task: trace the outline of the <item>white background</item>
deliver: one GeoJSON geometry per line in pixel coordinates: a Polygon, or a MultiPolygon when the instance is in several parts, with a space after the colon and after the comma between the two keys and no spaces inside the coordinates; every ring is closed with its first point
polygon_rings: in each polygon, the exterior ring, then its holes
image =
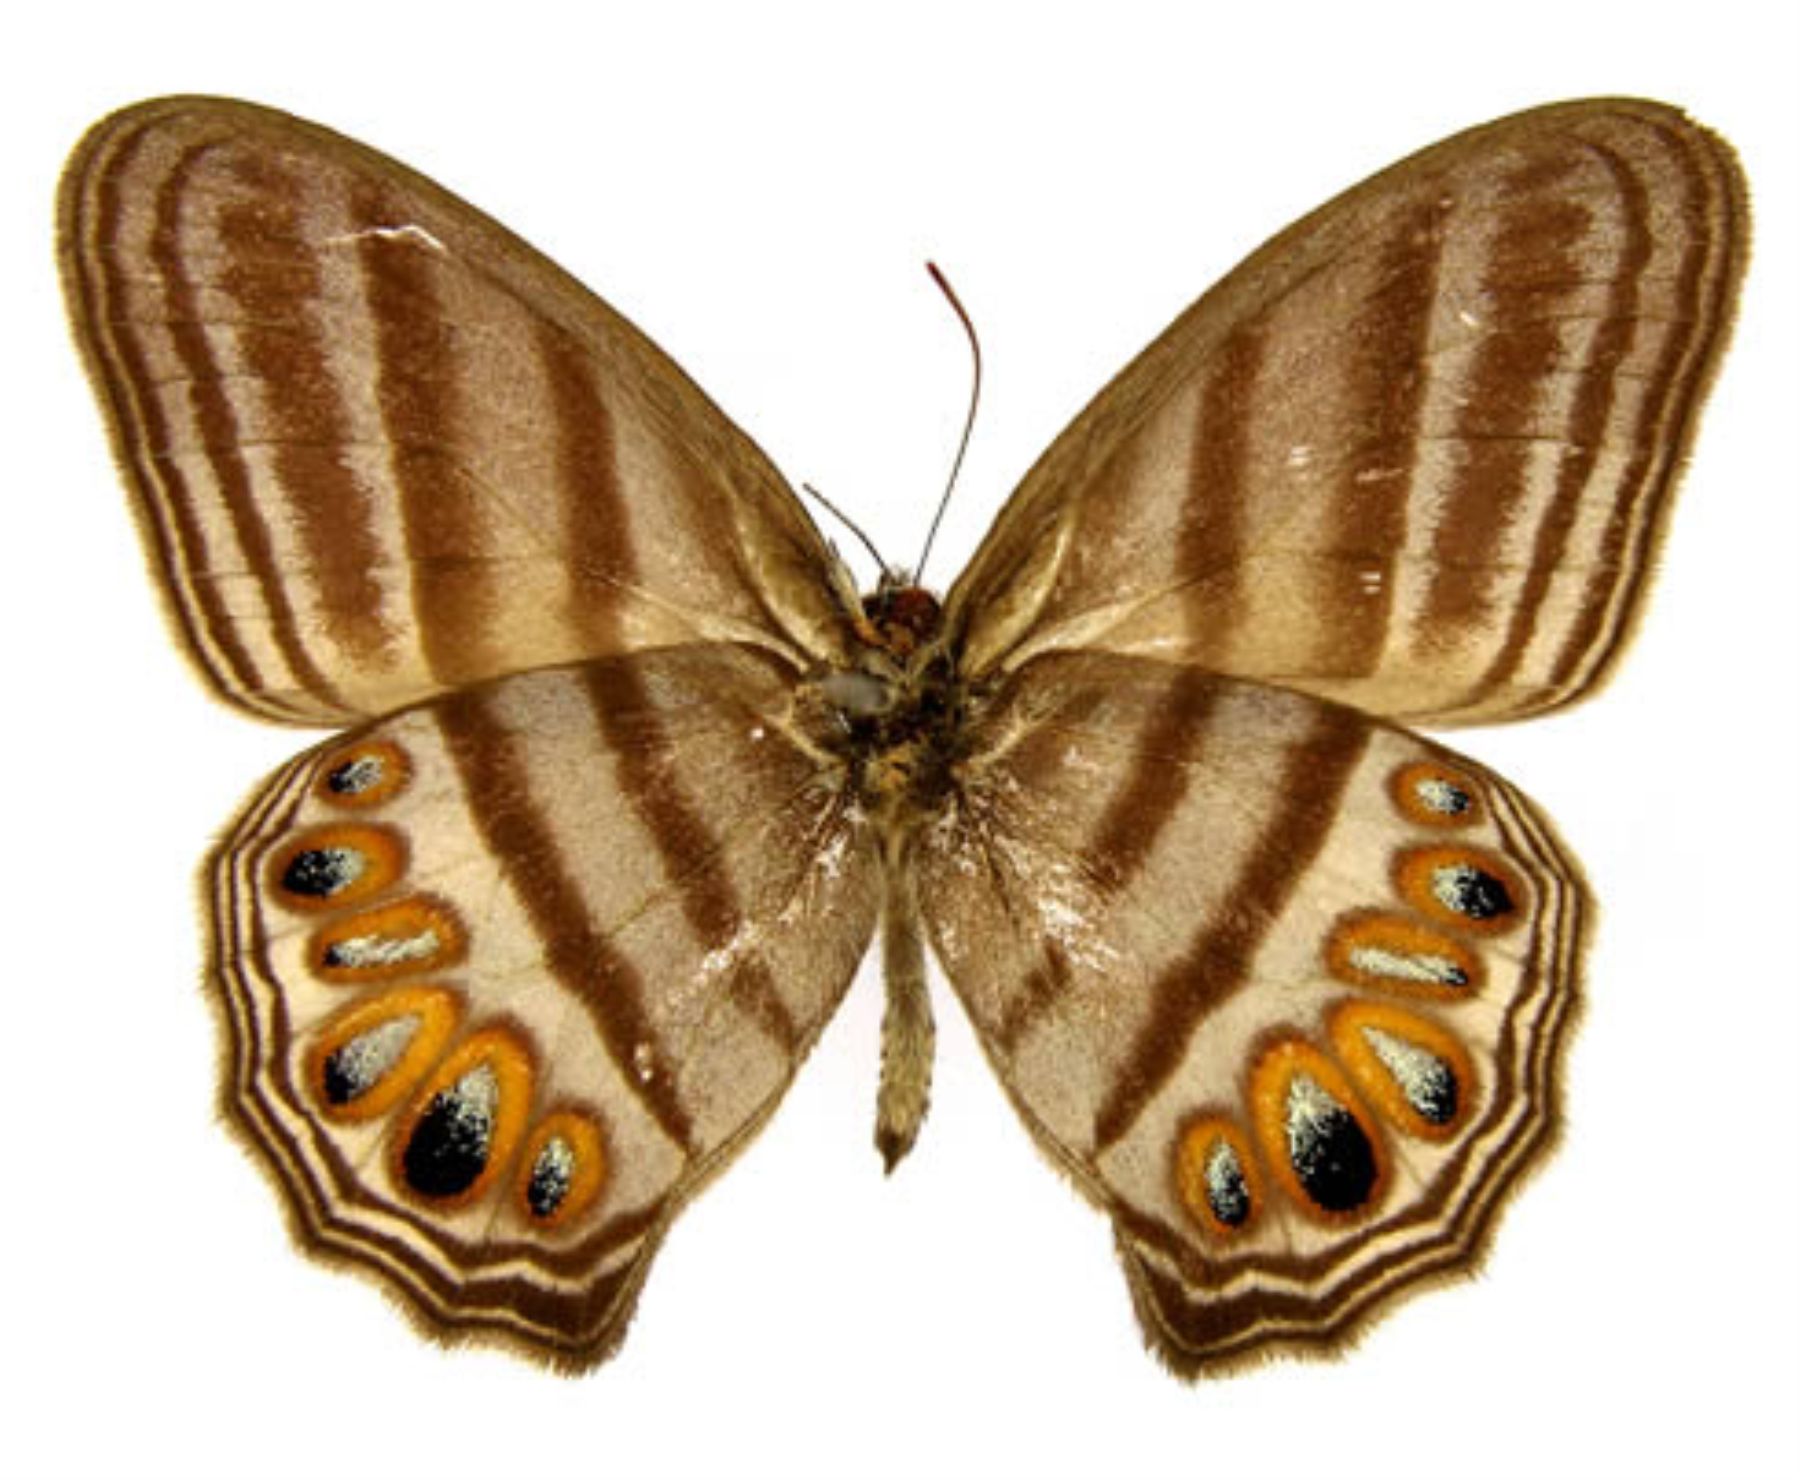
{"type": "Polygon", "coordinates": [[[0,1162],[0,1471],[33,1475],[1108,1475],[1792,1475],[1800,1461],[1800,970],[1796,969],[1800,425],[1800,30],[1794,6],[1760,1],[1229,6],[727,6],[251,4],[45,4],[9,21],[0,182],[6,445],[0,632],[5,634],[3,1158],[0,1162]],[[1031,457],[1126,358],[1261,237],[1366,173],[1454,129],[1539,101],[1615,90],[1677,100],[1738,143],[1756,195],[1758,241],[1733,351],[1710,409],[1635,653],[1601,700],[1560,718],[1459,739],[1546,804],[1584,860],[1604,903],[1586,1020],[1569,1063],[1566,1144],[1513,1208],[1481,1278],[1406,1304],[1341,1364],[1280,1363],[1222,1384],[1179,1385],[1142,1352],[1104,1226],[1038,1161],[944,991],[937,1100],[916,1156],[889,1182],[869,1145],[880,994],[865,977],[761,1142],[673,1231],[619,1360],[588,1379],[561,1380],[502,1355],[427,1346],[372,1288],[296,1256],[269,1187],[213,1120],[214,1023],[200,990],[193,862],[256,779],[304,742],[210,704],[167,637],[61,316],[49,246],[57,165],[86,123],[127,100],[182,89],[240,94],[321,119],[412,162],[535,240],[654,334],[780,462],[854,509],[895,561],[911,559],[941,481],[966,393],[964,347],[920,263],[941,260],[981,324],[991,388],[937,578],[953,572],[1031,457]]]}

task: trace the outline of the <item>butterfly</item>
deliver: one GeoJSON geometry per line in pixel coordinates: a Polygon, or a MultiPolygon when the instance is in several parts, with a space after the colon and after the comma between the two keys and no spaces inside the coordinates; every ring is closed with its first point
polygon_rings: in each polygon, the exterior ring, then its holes
{"type": "Polygon", "coordinates": [[[1577,864],[1542,812],[1503,778],[1411,729],[1527,718],[1582,698],[1606,676],[1631,629],[1703,396],[1724,346],[1746,250],[1746,190],[1728,145],[1666,105],[1618,98],[1541,107],[1459,135],[1384,171],[1278,235],[1175,321],[1048,448],[942,601],[898,570],[865,595],[770,462],[646,336],[507,231],[404,166],[322,128],[239,101],[173,97],[117,112],[80,142],[60,189],[59,248],[71,316],[179,639],[216,695],[260,718],[337,731],[262,783],[204,864],[212,984],[226,1021],[222,1101],[285,1195],[302,1246],[385,1284],[435,1338],[492,1340],[571,1371],[613,1354],[670,1223],[766,1122],[877,936],[887,992],[875,1138],[889,1169],[910,1151],[927,1111],[933,1050],[928,944],[1036,1145],[1109,1220],[1146,1343],[1178,1375],[1216,1374],[1276,1352],[1333,1353],[1400,1295],[1474,1263],[1506,1198],[1550,1142],[1592,904],[1577,864]]]}

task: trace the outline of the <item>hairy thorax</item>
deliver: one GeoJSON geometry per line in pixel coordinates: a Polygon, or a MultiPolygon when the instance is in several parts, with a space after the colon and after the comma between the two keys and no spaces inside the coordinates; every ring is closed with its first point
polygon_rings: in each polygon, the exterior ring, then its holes
{"type": "Polygon", "coordinates": [[[876,592],[864,598],[856,658],[850,666],[821,673],[809,686],[812,718],[827,747],[844,762],[850,792],[885,834],[902,835],[941,809],[954,789],[967,693],[939,636],[942,612],[936,598],[921,588],[885,582],[876,592]]]}

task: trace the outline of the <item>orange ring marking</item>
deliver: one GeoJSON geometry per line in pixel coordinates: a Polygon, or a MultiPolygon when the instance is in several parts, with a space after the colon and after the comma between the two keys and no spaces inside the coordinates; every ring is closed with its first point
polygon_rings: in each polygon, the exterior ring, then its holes
{"type": "Polygon", "coordinates": [[[306,830],[272,856],[266,881],[270,894],[288,909],[311,913],[341,908],[366,900],[388,888],[404,871],[407,859],[405,840],[392,829],[368,824],[332,824],[306,830]],[[288,876],[304,855],[329,853],[342,850],[360,857],[360,873],[332,888],[329,870],[314,871],[324,893],[294,887],[288,876]]]}
{"type": "Polygon", "coordinates": [[[398,794],[411,780],[411,763],[405,751],[395,742],[383,739],[367,739],[335,750],[322,757],[313,792],[318,800],[337,807],[361,809],[377,806],[398,794]]]}
{"type": "Polygon", "coordinates": [[[1267,1163],[1277,1183],[1309,1218],[1336,1227],[1362,1220],[1379,1204],[1390,1179],[1386,1149],[1376,1124],[1342,1070],[1319,1049],[1299,1040],[1282,1040],[1265,1050],[1251,1069],[1249,1098],[1252,1122],[1267,1163]],[[1365,1197],[1354,1207],[1340,1210],[1325,1208],[1314,1200],[1292,1163],[1288,1135],[1290,1086],[1296,1077],[1305,1075],[1354,1119],[1371,1149],[1374,1173],[1365,1197]]]}
{"type": "Polygon", "coordinates": [[[1404,900],[1432,921],[1481,935],[1497,935],[1517,928],[1530,913],[1530,896],[1517,869],[1487,850],[1455,845],[1425,847],[1402,851],[1395,860],[1394,885],[1404,900]],[[1479,901],[1491,895],[1495,884],[1506,896],[1506,908],[1486,916],[1455,907],[1442,893],[1456,889],[1455,876],[1471,872],[1478,877],[1471,898],[1479,901]]]}
{"type": "Polygon", "coordinates": [[[1341,917],[1325,943],[1325,962],[1330,973],[1346,983],[1399,995],[1443,1001],[1466,1001],[1479,994],[1485,983],[1485,968],[1478,955],[1465,944],[1415,919],[1391,914],[1364,912],[1341,917]],[[1461,972],[1462,982],[1454,980],[1453,972],[1461,972]]]}
{"type": "Polygon", "coordinates": [[[381,1116],[398,1104],[441,1056],[461,1014],[456,995],[443,987],[407,986],[388,990],[351,1004],[328,1019],[305,1055],[306,1082],[323,1113],[334,1120],[361,1122],[381,1116]],[[354,1040],[385,1024],[407,1016],[417,1018],[418,1028],[397,1058],[364,1090],[347,1101],[332,1101],[327,1088],[327,1067],[332,1056],[354,1040]]]}
{"type": "Polygon", "coordinates": [[[524,1135],[530,1110],[535,1078],[531,1052],[519,1034],[508,1026],[489,1026],[469,1036],[454,1048],[415,1096],[399,1133],[391,1141],[390,1170],[394,1184],[407,1197],[437,1208],[462,1208],[484,1197],[511,1162],[524,1135]],[[437,1097],[483,1065],[491,1071],[496,1082],[495,1106],[481,1171],[465,1189],[442,1197],[415,1190],[407,1178],[404,1156],[419,1125],[437,1097]]]}
{"type": "Polygon", "coordinates": [[[527,1143],[515,1183],[520,1206],[529,1222],[539,1228],[554,1228],[569,1223],[585,1213],[598,1198],[607,1181],[609,1169],[603,1134],[595,1117],[588,1113],[565,1109],[547,1114],[538,1124],[527,1143]],[[540,1159],[554,1138],[562,1141],[573,1159],[567,1189],[550,1212],[539,1215],[530,1204],[531,1185],[540,1159]]]}
{"type": "Polygon", "coordinates": [[[1264,1191],[1260,1172],[1251,1153],[1248,1139],[1233,1121],[1219,1114],[1193,1118],[1179,1134],[1171,1161],[1171,1169],[1178,1200],[1203,1231],[1222,1240],[1240,1236],[1254,1222],[1263,1205],[1264,1191]],[[1219,1217],[1212,1205],[1210,1172],[1216,1149],[1222,1145],[1230,1149],[1242,1179],[1249,1209],[1242,1221],[1234,1225],[1219,1217]]]}
{"type": "Polygon", "coordinates": [[[1433,828],[1458,828],[1476,825],[1485,819],[1487,811],[1480,784],[1465,771],[1437,760],[1411,762],[1400,767],[1389,777],[1389,793],[1400,812],[1411,821],[1433,828]]]}
{"type": "Polygon", "coordinates": [[[338,983],[378,982],[440,970],[459,963],[466,954],[467,939],[460,921],[447,904],[424,896],[412,896],[333,921],[315,932],[309,948],[309,962],[314,972],[326,981],[338,983]]]}
{"type": "Polygon", "coordinates": [[[1467,1121],[1477,1094],[1476,1074],[1471,1056],[1453,1034],[1422,1016],[1385,1003],[1363,1000],[1344,1003],[1332,1013],[1327,1030],[1347,1069],[1387,1119],[1414,1136],[1440,1142],[1450,1139],[1467,1121]],[[1453,1076],[1456,1100],[1454,1111],[1446,1121],[1434,1121],[1419,1111],[1394,1071],[1369,1040],[1364,1029],[1373,1029],[1421,1050],[1442,1062],[1453,1076]]]}

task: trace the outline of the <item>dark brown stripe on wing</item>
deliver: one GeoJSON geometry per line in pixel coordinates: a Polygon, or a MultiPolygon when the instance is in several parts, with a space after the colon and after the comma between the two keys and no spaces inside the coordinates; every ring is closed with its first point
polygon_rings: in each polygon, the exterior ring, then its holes
{"type": "Polygon", "coordinates": [[[1370,724],[1352,711],[1321,705],[1312,734],[1287,755],[1275,808],[1239,870],[1231,891],[1196,935],[1188,951],[1151,988],[1151,1009],[1095,1118],[1096,1152],[1104,1151],[1128,1132],[1147,1103],[1182,1063],[1194,1031],[1216,1004],[1245,985],[1243,975],[1292,894],[1314,862],[1335,822],[1342,794],[1370,739],[1370,724]]]}
{"type": "Polygon", "coordinates": [[[1396,587],[1395,566],[1404,544],[1410,491],[1420,449],[1420,422],[1428,391],[1431,341],[1450,201],[1433,199],[1402,211],[1375,262],[1375,284],[1359,305],[1340,345],[1342,422],[1355,447],[1330,495],[1334,526],[1326,547],[1337,557],[1329,568],[1336,588],[1321,594],[1322,613],[1312,672],[1364,676],[1377,670],[1385,649],[1396,587]]]}
{"type": "Polygon", "coordinates": [[[391,454],[412,577],[411,597],[422,653],[433,676],[447,688],[480,679],[506,667],[493,645],[498,601],[490,564],[481,558],[490,541],[481,488],[473,472],[461,464],[469,408],[462,393],[469,349],[458,326],[445,316],[437,278],[437,253],[411,233],[382,229],[405,225],[409,215],[372,188],[354,192],[350,204],[376,348],[376,395],[391,454]]]}
{"type": "MultiPolygon", "coordinates": [[[[574,1287],[541,1282],[533,1277],[469,1273],[439,1266],[412,1254],[403,1243],[372,1238],[359,1226],[349,1236],[359,1250],[380,1243],[392,1248],[396,1257],[404,1261],[407,1273],[391,1271],[408,1294],[448,1332],[501,1332],[522,1339],[539,1351],[586,1366],[616,1342],[619,1329],[628,1318],[649,1265],[661,1242],[660,1230],[647,1239],[643,1247],[617,1266],[574,1287]]],[[[532,1264],[553,1270],[563,1261],[544,1258],[543,1244],[534,1244],[520,1254],[532,1264]]],[[[584,1250],[585,1266],[590,1272],[599,1259],[584,1250]]],[[[482,1250],[495,1265],[502,1263],[496,1250],[482,1250]]]]}
{"type": "Polygon", "coordinates": [[[256,665],[240,642],[215,582],[190,578],[205,566],[206,550],[193,510],[195,499],[177,462],[167,456],[172,432],[138,336],[118,246],[124,212],[120,183],[142,151],[144,128],[119,141],[111,157],[92,173],[92,185],[84,197],[72,259],[96,359],[108,372],[101,383],[134,473],[133,485],[146,515],[142,526],[150,536],[157,566],[177,598],[169,603],[189,652],[225,693],[254,694],[259,686],[256,665]]]}
{"type": "MultiPolygon", "coordinates": [[[[720,841],[698,808],[688,799],[667,760],[671,749],[636,665],[628,660],[601,660],[582,669],[597,724],[613,749],[620,793],[628,799],[653,840],[690,928],[709,951],[727,948],[740,934],[744,921],[742,907],[726,868],[720,841]]],[[[755,953],[746,953],[726,980],[731,999],[785,1052],[793,1055],[803,1038],[762,960],[755,953]]]]}
{"type": "Polygon", "coordinates": [[[524,764],[510,730],[493,716],[479,690],[449,695],[440,712],[441,729],[461,778],[471,815],[490,851],[532,920],[549,970],[585,1005],[620,1071],[661,1127],[683,1148],[693,1150],[693,1127],[671,1075],[641,1076],[632,1070],[647,1045],[655,1062],[662,1059],[654,1028],[644,1007],[645,987],[635,966],[594,923],[579,885],[565,864],[558,835],[534,800],[524,764]]]}
{"type": "MultiPolygon", "coordinates": [[[[611,418],[590,357],[559,331],[545,325],[537,335],[540,361],[551,387],[556,413],[556,454],[564,521],[577,556],[580,579],[571,616],[600,653],[619,646],[610,587],[635,584],[639,572],[630,516],[616,472],[611,418]]],[[[632,663],[593,664],[585,674],[597,725],[613,747],[621,788],[653,839],[690,927],[709,950],[726,947],[744,924],[741,906],[725,868],[718,840],[667,767],[654,762],[670,750],[654,705],[632,663]]],[[[761,958],[750,953],[729,976],[727,988],[734,1000],[786,1053],[794,1053],[802,1037],[761,958]]]]}
{"type": "Polygon", "coordinates": [[[330,371],[315,314],[324,292],[317,251],[303,241],[297,201],[304,187],[264,156],[241,152],[227,156],[231,176],[246,191],[221,210],[217,226],[225,257],[218,284],[241,311],[234,321],[239,349],[261,385],[280,497],[291,508],[304,557],[303,569],[286,577],[303,576],[316,585],[323,628],[333,643],[363,663],[379,663],[390,656],[396,637],[382,610],[382,588],[374,573],[383,560],[374,527],[371,493],[344,457],[353,437],[340,390],[330,371]]]}
{"type": "MultiPolygon", "coordinates": [[[[220,501],[249,573],[256,579],[267,611],[272,639],[300,688],[324,702],[349,710],[301,642],[294,613],[278,570],[269,532],[259,512],[248,465],[242,452],[242,433],[226,389],[230,383],[213,355],[188,262],[182,214],[191,175],[217,144],[197,145],[182,155],[157,194],[150,258],[167,291],[167,330],[188,378],[197,442],[206,452],[220,487],[220,501]]],[[[273,685],[233,640],[220,642],[221,648],[235,648],[248,667],[241,691],[258,697],[273,685]]],[[[171,501],[193,503],[171,461],[165,463],[171,501]]],[[[198,587],[211,585],[212,569],[205,551],[190,569],[198,587]]],[[[228,633],[241,618],[221,605],[215,638],[228,633]]]]}
{"type": "Polygon", "coordinates": [[[627,511],[618,482],[613,421],[591,357],[562,331],[547,322],[537,326],[537,352],[555,413],[557,487],[573,580],[566,614],[570,627],[583,635],[582,651],[598,655],[619,650],[617,591],[636,582],[638,573],[627,511]]]}
{"type": "Polygon", "coordinates": [[[1545,425],[1540,397],[1564,357],[1559,309],[1584,285],[1579,249],[1595,227],[1589,209],[1557,191],[1576,166],[1569,156],[1559,155],[1518,170],[1507,183],[1519,202],[1506,209],[1494,230],[1479,296],[1494,324],[1476,350],[1452,436],[1463,444],[1462,462],[1454,483],[1445,493],[1432,540],[1428,579],[1419,619],[1427,641],[1491,629],[1511,590],[1512,571],[1503,568],[1499,547],[1520,510],[1521,499],[1545,425]]]}
{"type": "MultiPolygon", "coordinates": [[[[1589,146],[1611,176],[1617,192],[1618,220],[1609,224],[1609,234],[1622,236],[1618,264],[1607,294],[1603,318],[1595,333],[1562,440],[1566,446],[1550,508],[1539,527],[1505,640],[1474,692],[1483,696],[1504,685],[1515,672],[1533,636],[1541,606],[1559,567],[1600,454],[1607,449],[1606,432],[1614,401],[1616,379],[1631,350],[1637,333],[1638,283],[1654,247],[1647,225],[1650,207],[1647,193],[1628,165],[1613,151],[1596,143],[1589,146]]],[[[1620,503],[1629,503],[1633,486],[1641,479],[1643,448],[1637,447],[1620,487],[1620,503]]]]}
{"type": "Polygon", "coordinates": [[[1214,677],[1191,666],[1171,667],[1168,688],[1137,737],[1131,768],[1123,784],[1113,794],[1084,856],[1094,879],[1115,896],[1123,892],[1138,875],[1187,794],[1194,765],[1203,761],[1203,740],[1223,689],[1214,677]]]}
{"type": "Polygon", "coordinates": [[[1234,628],[1247,612],[1247,594],[1241,589],[1243,551],[1248,536],[1244,485],[1257,383],[1266,355],[1266,327],[1255,320],[1238,325],[1224,338],[1200,396],[1199,427],[1189,469],[1188,485],[1177,528],[1175,579],[1188,587],[1187,614],[1190,625],[1205,623],[1214,631],[1193,630],[1190,639],[1216,649],[1222,629],[1234,628]]]}
{"type": "Polygon", "coordinates": [[[1618,586],[1610,602],[1590,601],[1572,627],[1551,674],[1551,688],[1558,693],[1592,681],[1617,643],[1618,630],[1628,622],[1649,572],[1649,543],[1705,392],[1709,368],[1719,354],[1729,323],[1728,299],[1743,267],[1743,241],[1736,229],[1733,182],[1722,170],[1710,137],[1697,146],[1691,137],[1658,128],[1661,144],[1673,154],[1689,156],[1684,176],[1691,186],[1679,213],[1688,242],[1673,273],[1673,315],[1696,325],[1693,334],[1669,333],[1659,363],[1648,379],[1633,439],[1634,457],[1622,480],[1622,505],[1605,531],[1596,563],[1601,570],[1617,572],[1618,586]],[[1606,652],[1594,652],[1607,624],[1606,652]],[[1694,158],[1696,148],[1705,148],[1706,158],[1694,158]],[[1585,664],[1589,671],[1584,679],[1576,673],[1585,664]]]}
{"type": "Polygon", "coordinates": [[[997,1026],[992,1035],[991,1050],[1003,1058],[1009,1058],[1014,1054],[1025,1035],[1071,987],[1073,979],[1066,951],[1055,940],[1047,940],[1043,945],[1040,963],[1006,1001],[997,1026]]]}
{"type": "MultiPolygon", "coordinates": [[[[1082,856],[1089,876],[1109,897],[1118,898],[1135,881],[1187,794],[1194,766],[1202,760],[1204,736],[1222,691],[1216,679],[1191,666],[1170,666],[1167,689],[1161,701],[1153,705],[1131,751],[1132,763],[1124,781],[1112,795],[1082,856]]],[[[1028,1031],[1051,1010],[1073,982],[1066,953],[1053,941],[1045,941],[1039,963],[1008,999],[994,1036],[993,1047],[1005,1055],[1015,1051],[1028,1031]]],[[[1030,792],[1036,769],[1025,752],[1017,752],[1013,761],[1020,783],[1030,792]]],[[[1051,735],[1086,718],[1065,705],[1044,732],[1051,735]]],[[[1080,697],[1094,705],[1102,695],[1094,688],[1080,697]]],[[[1045,778],[1041,785],[1067,784],[1045,778]]]]}

